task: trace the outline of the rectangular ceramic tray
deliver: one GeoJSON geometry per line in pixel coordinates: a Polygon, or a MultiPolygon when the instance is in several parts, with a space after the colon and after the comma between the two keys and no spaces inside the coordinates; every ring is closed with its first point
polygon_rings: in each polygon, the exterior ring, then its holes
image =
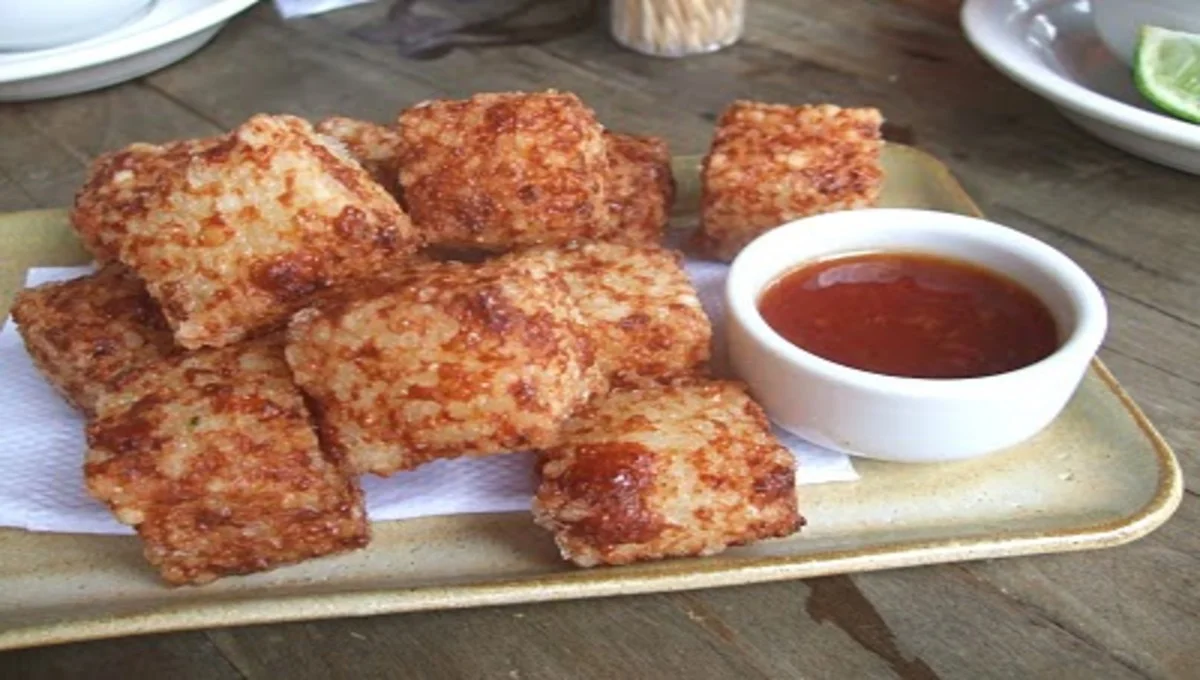
{"type": "MultiPolygon", "coordinates": [[[[1062,416],[1036,438],[1010,451],[970,462],[917,466],[857,461],[861,482],[800,488],[801,506],[810,523],[800,536],[737,549],[716,557],[587,570],[571,568],[558,559],[551,539],[523,513],[452,516],[376,524],[372,545],[362,551],[196,588],[165,588],[144,561],[136,538],[0,531],[0,649],[171,630],[702,588],[927,564],[1107,547],[1137,539],[1167,520],[1181,496],[1181,475],[1170,449],[1108,371],[1097,361],[1062,416]]],[[[0,319],[4,317],[28,267],[82,264],[89,260],[69,228],[63,210],[0,215],[0,319]]],[[[941,163],[914,149],[890,144],[883,155],[887,176],[883,204],[976,214],[978,210],[941,163]]],[[[676,171],[680,186],[676,225],[693,223],[698,199],[697,162],[695,157],[678,159],[676,171]]]]}

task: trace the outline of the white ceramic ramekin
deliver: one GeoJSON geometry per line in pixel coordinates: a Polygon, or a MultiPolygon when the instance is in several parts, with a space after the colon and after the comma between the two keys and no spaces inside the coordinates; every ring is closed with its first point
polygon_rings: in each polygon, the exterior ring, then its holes
{"type": "Polygon", "coordinates": [[[975,457],[1018,444],[1046,427],[1061,411],[1078,386],[1107,331],[1107,309],[1099,288],[1079,266],[1054,248],[1017,231],[983,220],[954,214],[910,209],[872,209],[832,213],[799,220],[765,233],[745,248],[733,261],[726,286],[727,327],[731,365],[776,424],[815,443],[864,457],[907,462],[935,462],[975,457]],[[998,375],[967,379],[916,379],[881,375],[843,366],[800,349],[772,330],[759,313],[758,300],[765,288],[783,274],[813,260],[863,251],[891,251],[931,253],[976,263],[1022,283],[1046,304],[1057,324],[1061,343],[1056,353],[1028,367],[998,375]]]}
{"type": "Polygon", "coordinates": [[[1200,33],[1200,0],[1091,0],[1091,9],[1097,33],[1112,52],[1128,64],[1132,64],[1133,56],[1142,26],[1147,25],[1184,32],[1200,33]]]}

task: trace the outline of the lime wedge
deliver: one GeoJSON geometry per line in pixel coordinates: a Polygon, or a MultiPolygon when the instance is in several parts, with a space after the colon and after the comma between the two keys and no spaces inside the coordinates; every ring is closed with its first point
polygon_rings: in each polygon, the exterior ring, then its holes
{"type": "Polygon", "coordinates": [[[1170,114],[1195,123],[1200,123],[1200,35],[1169,30],[1146,25],[1141,31],[1135,55],[1134,74],[1136,85],[1143,95],[1157,106],[1170,114]]]}

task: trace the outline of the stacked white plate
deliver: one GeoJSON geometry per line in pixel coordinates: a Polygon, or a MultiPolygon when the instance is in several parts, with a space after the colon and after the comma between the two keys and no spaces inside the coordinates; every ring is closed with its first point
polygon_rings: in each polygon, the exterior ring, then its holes
{"type": "MultiPolygon", "coordinates": [[[[191,54],[208,42],[233,16],[254,4],[257,0],[155,0],[151,6],[98,35],[54,47],[0,51],[0,101],[21,101],[54,97],[97,89],[135,78],[166,66],[191,54]]],[[[45,0],[46,4],[54,5],[55,0],[45,0]]]]}
{"type": "Polygon", "coordinates": [[[1088,0],[967,0],[962,9],[962,21],[967,37],[984,58],[1017,83],[1055,104],[1068,119],[1111,145],[1151,161],[1200,175],[1200,126],[1159,112],[1141,96],[1134,85],[1130,68],[1109,51],[1096,32],[1088,0]]]}

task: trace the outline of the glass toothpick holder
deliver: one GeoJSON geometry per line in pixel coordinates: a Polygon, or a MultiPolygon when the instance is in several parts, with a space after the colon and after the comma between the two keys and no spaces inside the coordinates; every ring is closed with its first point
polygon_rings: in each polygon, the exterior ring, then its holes
{"type": "Polygon", "coordinates": [[[739,41],[744,28],[745,0],[612,0],[610,29],[614,39],[620,44],[637,52],[660,57],[679,57],[716,51],[739,41]]]}

